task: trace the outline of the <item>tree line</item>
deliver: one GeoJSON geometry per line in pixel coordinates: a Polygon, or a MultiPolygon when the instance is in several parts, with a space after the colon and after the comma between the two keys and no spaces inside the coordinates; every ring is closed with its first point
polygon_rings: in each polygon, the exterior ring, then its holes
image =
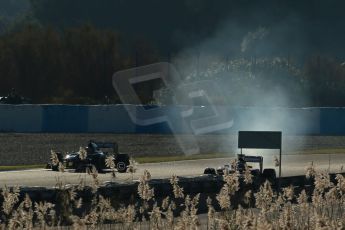
{"type": "MultiPolygon", "coordinates": [[[[168,61],[167,57],[160,55],[156,48],[145,41],[131,43],[118,33],[110,30],[96,28],[90,25],[86,25],[79,27],[71,28],[61,31],[48,27],[42,27],[28,26],[21,30],[0,36],[0,95],[4,95],[12,88],[22,95],[31,98],[34,103],[79,103],[83,104],[106,103],[121,103],[111,83],[112,74],[116,71],[161,61],[168,61]]],[[[180,60],[173,55],[170,59],[180,72],[185,82],[204,80],[221,80],[223,88],[230,93],[235,89],[239,90],[238,98],[234,97],[228,104],[245,105],[255,105],[255,100],[243,102],[243,93],[244,89],[267,91],[278,86],[290,95],[300,92],[308,92],[310,99],[307,104],[300,104],[298,98],[290,106],[345,106],[345,99],[345,65],[333,58],[322,56],[312,56],[300,67],[286,58],[265,59],[258,57],[254,59],[231,59],[215,64],[209,59],[197,66],[184,57],[180,60]],[[187,62],[190,68],[184,68],[187,62]]],[[[141,90],[144,103],[152,103],[152,94],[149,90],[155,87],[149,85],[147,91],[141,90]]],[[[195,59],[200,57],[194,56],[189,56],[195,59]]]]}
{"type": "MultiPolygon", "coordinates": [[[[211,0],[179,0],[169,1],[147,0],[106,0],[102,1],[84,0],[24,0],[16,1],[0,2],[0,96],[5,96],[13,87],[20,94],[31,99],[35,103],[121,103],[112,86],[111,81],[112,74],[116,71],[161,61],[170,61],[176,66],[185,82],[196,81],[203,79],[219,81],[227,98],[232,98],[223,103],[238,105],[255,105],[257,96],[273,90],[280,91],[292,97],[288,106],[345,106],[345,97],[343,91],[345,74],[344,70],[345,50],[343,43],[345,36],[342,32],[345,27],[342,10],[345,4],[342,0],[326,1],[313,0],[304,2],[296,0],[272,0],[254,1],[220,0],[216,3],[211,0]],[[308,94],[308,100],[303,102],[298,98],[308,94]]],[[[156,81],[137,87],[144,103],[164,103],[164,100],[155,102],[151,91],[161,85],[156,81]]],[[[162,98],[170,96],[162,91],[162,98]]]]}
{"type": "Polygon", "coordinates": [[[101,102],[106,96],[111,98],[113,102],[118,102],[110,80],[115,71],[140,65],[144,65],[158,60],[154,49],[144,42],[136,42],[135,49],[127,48],[130,44],[117,33],[109,30],[99,30],[92,26],[87,25],[80,27],[67,29],[61,32],[51,28],[43,28],[32,26],[28,26],[21,30],[0,37],[0,95],[6,94],[11,88],[15,88],[17,92],[32,99],[33,103],[94,103],[101,102]]]}

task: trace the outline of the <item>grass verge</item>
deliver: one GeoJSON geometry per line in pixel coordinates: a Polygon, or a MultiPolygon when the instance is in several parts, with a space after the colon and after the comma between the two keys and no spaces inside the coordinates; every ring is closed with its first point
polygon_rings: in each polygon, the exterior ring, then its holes
{"type": "Polygon", "coordinates": [[[36,165],[22,165],[6,166],[0,166],[0,171],[10,171],[21,170],[34,169],[45,168],[46,165],[42,164],[36,164],[38,165],[34,164],[36,165]]]}

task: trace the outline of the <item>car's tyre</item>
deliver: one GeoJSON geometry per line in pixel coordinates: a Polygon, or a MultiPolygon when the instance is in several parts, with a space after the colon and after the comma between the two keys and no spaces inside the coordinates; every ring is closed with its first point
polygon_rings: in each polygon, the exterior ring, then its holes
{"type": "Polygon", "coordinates": [[[79,173],[83,173],[87,171],[88,166],[87,165],[82,163],[77,163],[79,164],[75,164],[75,172],[79,173]]]}
{"type": "MultiPolygon", "coordinates": [[[[59,171],[59,164],[54,165],[52,161],[50,163],[52,171],[59,171]]],[[[57,152],[56,155],[58,159],[59,162],[63,162],[63,154],[59,152],[57,152]]]]}
{"type": "Polygon", "coordinates": [[[51,162],[48,162],[45,167],[45,169],[51,169],[52,167],[51,162]]]}
{"type": "Polygon", "coordinates": [[[53,171],[59,171],[59,166],[57,165],[51,165],[52,172],[53,171]]]}
{"type": "Polygon", "coordinates": [[[269,181],[269,182],[273,184],[276,180],[276,173],[275,169],[271,169],[267,168],[269,169],[264,169],[263,171],[263,175],[264,179],[269,181]]]}
{"type": "Polygon", "coordinates": [[[204,170],[204,174],[212,175],[216,175],[216,170],[213,168],[207,168],[204,170]]]}
{"type": "Polygon", "coordinates": [[[258,169],[253,169],[255,170],[251,170],[251,175],[254,177],[256,177],[260,175],[260,170],[258,169]]]}
{"type": "Polygon", "coordinates": [[[63,153],[59,152],[56,153],[59,161],[62,162],[63,162],[64,158],[64,157],[63,153]]]}
{"type": "Polygon", "coordinates": [[[119,161],[118,163],[117,161],[116,167],[119,173],[120,172],[121,173],[126,172],[127,168],[127,166],[125,162],[121,161],[119,161]]]}
{"type": "Polygon", "coordinates": [[[97,164],[91,164],[87,165],[87,166],[89,170],[89,172],[93,172],[91,171],[95,169],[97,172],[102,172],[102,168],[99,168],[101,167],[97,164]]]}
{"type": "Polygon", "coordinates": [[[94,166],[98,172],[102,172],[105,167],[106,167],[105,164],[105,159],[103,158],[97,158],[99,159],[95,159],[95,162],[91,165],[95,165],[94,166]]]}
{"type": "Polygon", "coordinates": [[[129,155],[127,154],[118,154],[115,159],[115,162],[116,168],[118,171],[118,172],[122,173],[126,172],[129,164],[130,164],[129,159],[129,155]]]}

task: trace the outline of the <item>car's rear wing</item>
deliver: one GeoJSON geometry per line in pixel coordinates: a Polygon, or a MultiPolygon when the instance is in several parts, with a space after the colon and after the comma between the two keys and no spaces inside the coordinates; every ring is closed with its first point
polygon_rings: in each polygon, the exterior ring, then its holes
{"type": "Polygon", "coordinates": [[[263,161],[263,157],[261,156],[244,156],[245,161],[247,162],[262,163],[263,161]]]}
{"type": "Polygon", "coordinates": [[[263,166],[263,157],[261,156],[249,156],[242,154],[238,154],[239,159],[241,156],[245,162],[254,163],[259,163],[260,167],[260,171],[262,174],[263,166]]]}

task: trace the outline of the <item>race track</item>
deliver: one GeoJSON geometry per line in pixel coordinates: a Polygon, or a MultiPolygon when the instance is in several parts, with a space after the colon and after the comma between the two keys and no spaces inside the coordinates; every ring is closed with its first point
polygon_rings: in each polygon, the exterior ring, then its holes
{"type": "MultiPolygon", "coordinates": [[[[56,185],[58,180],[62,181],[65,184],[78,184],[82,178],[89,184],[91,180],[91,177],[84,173],[64,172],[66,173],[55,172],[44,169],[38,169],[36,170],[10,171],[4,172],[0,172],[0,186],[42,186],[51,187],[56,185]]],[[[141,164],[137,166],[137,172],[133,176],[134,180],[138,179],[145,169],[149,170],[153,178],[168,178],[174,174],[180,176],[194,176],[201,175],[205,167],[217,167],[221,165],[228,164],[232,158],[219,158],[215,159],[195,160],[155,163],[141,164]]],[[[282,161],[282,176],[305,175],[305,168],[312,160],[316,166],[316,169],[323,170],[330,170],[330,172],[340,172],[342,166],[345,165],[345,154],[337,154],[315,154],[293,155],[284,155],[282,161]]],[[[112,180],[119,182],[132,180],[132,175],[128,173],[117,173],[115,179],[112,179],[110,173],[100,173],[98,177],[101,183],[112,180]]],[[[264,157],[264,168],[273,167],[274,155],[269,155],[264,157]]],[[[276,168],[277,172],[278,174],[278,168],[276,168]]]]}

